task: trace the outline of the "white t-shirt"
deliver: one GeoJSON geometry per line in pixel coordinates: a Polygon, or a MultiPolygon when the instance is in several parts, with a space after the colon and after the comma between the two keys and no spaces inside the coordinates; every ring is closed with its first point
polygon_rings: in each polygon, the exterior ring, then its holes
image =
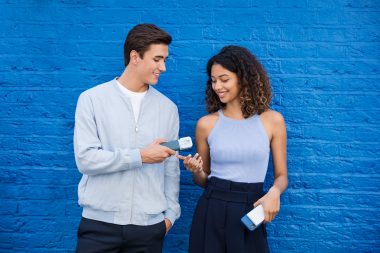
{"type": "Polygon", "coordinates": [[[148,91],[142,92],[135,92],[131,91],[125,87],[117,80],[116,81],[118,85],[118,86],[123,93],[130,98],[134,114],[135,122],[137,122],[140,110],[142,100],[147,92],[148,91]]]}

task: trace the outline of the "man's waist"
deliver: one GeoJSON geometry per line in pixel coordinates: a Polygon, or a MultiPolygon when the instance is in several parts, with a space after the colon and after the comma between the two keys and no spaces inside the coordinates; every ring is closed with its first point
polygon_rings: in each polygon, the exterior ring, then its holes
{"type": "Polygon", "coordinates": [[[154,214],[149,214],[139,211],[122,210],[118,211],[106,211],[95,209],[84,205],[83,209],[82,216],[86,218],[100,221],[120,225],[126,225],[130,224],[139,225],[151,225],[156,224],[164,220],[164,213],[154,214]]]}

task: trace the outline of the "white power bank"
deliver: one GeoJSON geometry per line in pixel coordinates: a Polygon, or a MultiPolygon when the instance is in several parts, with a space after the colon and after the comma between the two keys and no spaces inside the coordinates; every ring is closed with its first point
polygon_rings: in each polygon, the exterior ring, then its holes
{"type": "Polygon", "coordinates": [[[259,205],[241,218],[241,220],[248,229],[252,231],[258,227],[264,220],[265,218],[264,210],[262,205],[259,205]]]}
{"type": "Polygon", "coordinates": [[[160,144],[164,146],[165,146],[175,151],[188,149],[192,147],[193,145],[191,137],[184,137],[177,140],[167,142],[163,143],[160,144]]]}

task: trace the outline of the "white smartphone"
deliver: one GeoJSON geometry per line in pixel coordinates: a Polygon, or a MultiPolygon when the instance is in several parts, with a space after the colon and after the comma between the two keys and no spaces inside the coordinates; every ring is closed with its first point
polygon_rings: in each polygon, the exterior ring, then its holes
{"type": "Polygon", "coordinates": [[[244,216],[241,219],[241,220],[246,227],[250,230],[252,231],[254,230],[264,221],[265,217],[263,206],[260,204],[244,216]]]}
{"type": "Polygon", "coordinates": [[[176,151],[181,150],[190,149],[193,145],[191,137],[184,137],[177,140],[161,143],[161,145],[165,146],[171,149],[176,151]]]}

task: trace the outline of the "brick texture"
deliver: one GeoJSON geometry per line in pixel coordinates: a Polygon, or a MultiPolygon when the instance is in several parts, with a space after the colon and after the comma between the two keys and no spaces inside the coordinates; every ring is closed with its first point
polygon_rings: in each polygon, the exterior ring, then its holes
{"type": "MultiPolygon", "coordinates": [[[[273,223],[267,226],[271,252],[380,252],[380,208],[379,108],[380,29],[380,2],[373,0],[337,0],[333,1],[227,0],[138,0],[125,1],[75,0],[43,1],[31,0],[1,0],[0,17],[0,202],[0,252],[73,252],[76,244],[76,232],[81,213],[77,203],[77,184],[81,176],[75,166],[72,143],[75,105],[79,94],[86,89],[120,75],[123,69],[123,42],[130,28],[140,22],[154,23],[166,29],[173,37],[166,73],[161,77],[157,88],[171,98],[179,107],[181,126],[181,136],[193,136],[196,120],[206,113],[204,108],[205,70],[206,61],[224,45],[236,44],[248,47],[263,63],[270,76],[274,94],[273,108],[285,116],[288,132],[288,154],[289,188],[282,198],[281,211],[273,223]]],[[[165,252],[186,252],[192,214],[201,190],[192,183],[191,175],[182,168],[180,199],[183,213],[165,240],[165,252]]],[[[273,181],[273,172],[270,164],[266,187],[273,181]]]]}

